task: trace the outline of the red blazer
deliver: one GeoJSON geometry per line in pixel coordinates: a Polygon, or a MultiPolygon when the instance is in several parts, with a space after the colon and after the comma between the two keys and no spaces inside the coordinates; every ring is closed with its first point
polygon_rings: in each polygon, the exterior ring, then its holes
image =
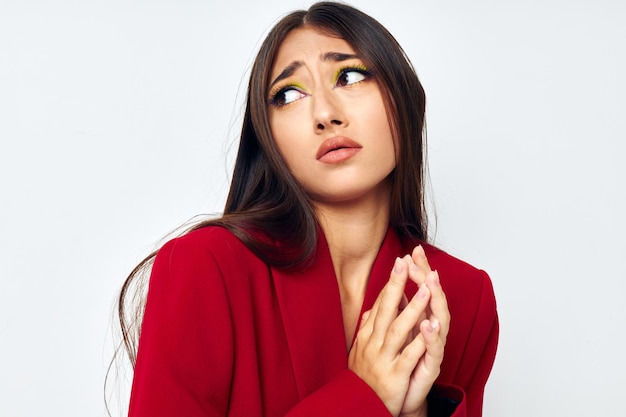
{"type": "MultiPolygon", "coordinates": [[[[389,416],[389,412],[369,386],[347,368],[347,354],[338,287],[327,244],[321,233],[313,267],[297,272],[278,269],[264,263],[226,229],[209,226],[168,242],[158,253],[153,267],[140,339],[130,403],[129,417],[201,417],[314,416],[318,417],[389,416]]],[[[455,417],[477,417],[481,415],[483,391],[495,357],[498,334],[498,323],[493,289],[487,274],[431,246],[424,245],[429,262],[438,272],[449,303],[451,322],[440,376],[432,393],[433,401],[450,405],[455,417]]],[[[394,232],[388,231],[374,265],[364,299],[363,311],[370,309],[377,295],[387,281],[395,258],[411,252],[415,243],[403,245],[394,232]]],[[[406,291],[409,299],[417,289],[411,283],[406,291]]]]}

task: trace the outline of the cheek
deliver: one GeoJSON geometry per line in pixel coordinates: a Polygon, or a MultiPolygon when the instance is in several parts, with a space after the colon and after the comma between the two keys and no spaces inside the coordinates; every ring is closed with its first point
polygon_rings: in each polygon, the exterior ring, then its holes
{"type": "Polygon", "coordinates": [[[290,123],[284,118],[278,117],[274,118],[270,117],[270,124],[272,136],[276,146],[289,170],[293,173],[297,171],[299,154],[298,149],[298,144],[296,126],[290,123]]]}
{"type": "Polygon", "coordinates": [[[400,149],[399,144],[393,132],[391,121],[387,116],[387,112],[384,105],[381,104],[377,107],[377,111],[371,113],[370,116],[371,126],[379,145],[379,152],[393,159],[394,163],[398,160],[400,149]]]}
{"type": "Polygon", "coordinates": [[[293,137],[295,132],[297,129],[299,124],[298,120],[299,120],[297,113],[286,111],[278,111],[274,110],[269,112],[268,117],[269,124],[272,135],[277,144],[280,142],[283,144],[289,142],[289,137],[293,137]]]}
{"type": "Polygon", "coordinates": [[[280,153],[284,155],[284,150],[289,142],[284,133],[289,131],[284,124],[284,119],[280,117],[270,114],[269,119],[270,131],[275,144],[280,153]]]}
{"type": "Polygon", "coordinates": [[[393,110],[389,109],[394,107],[393,103],[386,105],[385,102],[385,97],[379,88],[379,93],[376,113],[372,116],[377,124],[379,134],[387,139],[395,162],[397,163],[401,151],[399,142],[395,133],[394,122],[390,116],[394,114],[393,110]]]}

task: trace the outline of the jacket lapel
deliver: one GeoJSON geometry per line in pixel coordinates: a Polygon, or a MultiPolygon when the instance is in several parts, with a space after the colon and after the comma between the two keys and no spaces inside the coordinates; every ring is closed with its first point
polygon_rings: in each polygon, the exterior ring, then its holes
{"type": "Polygon", "coordinates": [[[342,314],[337,282],[326,241],[320,232],[318,239],[318,245],[313,265],[303,270],[287,270],[271,267],[276,287],[277,296],[283,320],[298,392],[302,398],[314,391],[347,366],[342,314]]]}
{"type": "MultiPolygon", "coordinates": [[[[338,285],[326,240],[321,232],[318,237],[318,245],[313,265],[303,270],[287,270],[271,267],[276,287],[278,301],[283,319],[298,391],[301,399],[330,380],[338,373],[347,368],[347,357],[345,347],[345,337],[338,285]]],[[[384,239],[371,271],[362,308],[360,314],[371,308],[380,291],[387,282],[396,257],[406,254],[396,234],[389,228],[384,239]]]]}

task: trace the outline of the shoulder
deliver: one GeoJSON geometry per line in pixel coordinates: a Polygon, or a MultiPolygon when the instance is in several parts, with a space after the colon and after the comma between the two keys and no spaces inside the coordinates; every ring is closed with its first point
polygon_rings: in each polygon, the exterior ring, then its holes
{"type": "Polygon", "coordinates": [[[423,247],[432,269],[444,270],[457,276],[461,279],[470,280],[483,279],[486,274],[483,270],[476,267],[465,261],[460,259],[433,245],[425,243],[421,243],[423,247]]]}
{"type": "Polygon", "coordinates": [[[242,250],[246,248],[245,245],[228,230],[223,227],[217,226],[209,226],[194,230],[183,235],[170,240],[164,245],[162,249],[167,250],[204,251],[219,252],[225,249],[229,249],[242,250]]]}
{"type": "Polygon", "coordinates": [[[181,269],[209,268],[223,270],[229,270],[263,264],[261,260],[244,245],[242,241],[225,228],[217,226],[207,226],[187,233],[179,237],[169,240],[158,250],[155,261],[155,268],[181,269]]]}
{"type": "Polygon", "coordinates": [[[475,308],[486,307],[495,311],[495,296],[491,280],[487,272],[472,265],[432,245],[422,243],[429,262],[433,270],[437,270],[441,279],[441,283],[451,306],[460,306],[475,308]]]}

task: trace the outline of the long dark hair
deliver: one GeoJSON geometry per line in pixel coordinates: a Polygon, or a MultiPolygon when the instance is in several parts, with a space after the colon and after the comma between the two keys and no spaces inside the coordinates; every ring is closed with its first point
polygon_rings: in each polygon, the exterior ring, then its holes
{"type": "MultiPolygon", "coordinates": [[[[427,220],[424,197],[425,157],[424,128],[425,94],[412,65],[395,38],[376,20],[356,9],[341,3],[321,2],[313,5],[306,11],[296,11],[284,17],[271,30],[261,46],[251,71],[239,147],[228,197],[221,217],[201,222],[184,231],[187,232],[208,226],[221,226],[228,229],[265,262],[278,267],[301,267],[311,260],[317,243],[317,221],[309,198],[291,174],[280,154],[272,137],[269,123],[267,96],[272,66],[279,47],[287,35],[296,28],[309,26],[347,41],[375,73],[386,103],[392,131],[399,147],[396,167],[392,175],[392,186],[390,202],[390,225],[400,237],[423,241],[427,241],[427,220]]],[[[119,297],[118,311],[124,347],[134,367],[149,272],[157,250],[147,257],[130,273],[123,286],[119,297]]]]}

